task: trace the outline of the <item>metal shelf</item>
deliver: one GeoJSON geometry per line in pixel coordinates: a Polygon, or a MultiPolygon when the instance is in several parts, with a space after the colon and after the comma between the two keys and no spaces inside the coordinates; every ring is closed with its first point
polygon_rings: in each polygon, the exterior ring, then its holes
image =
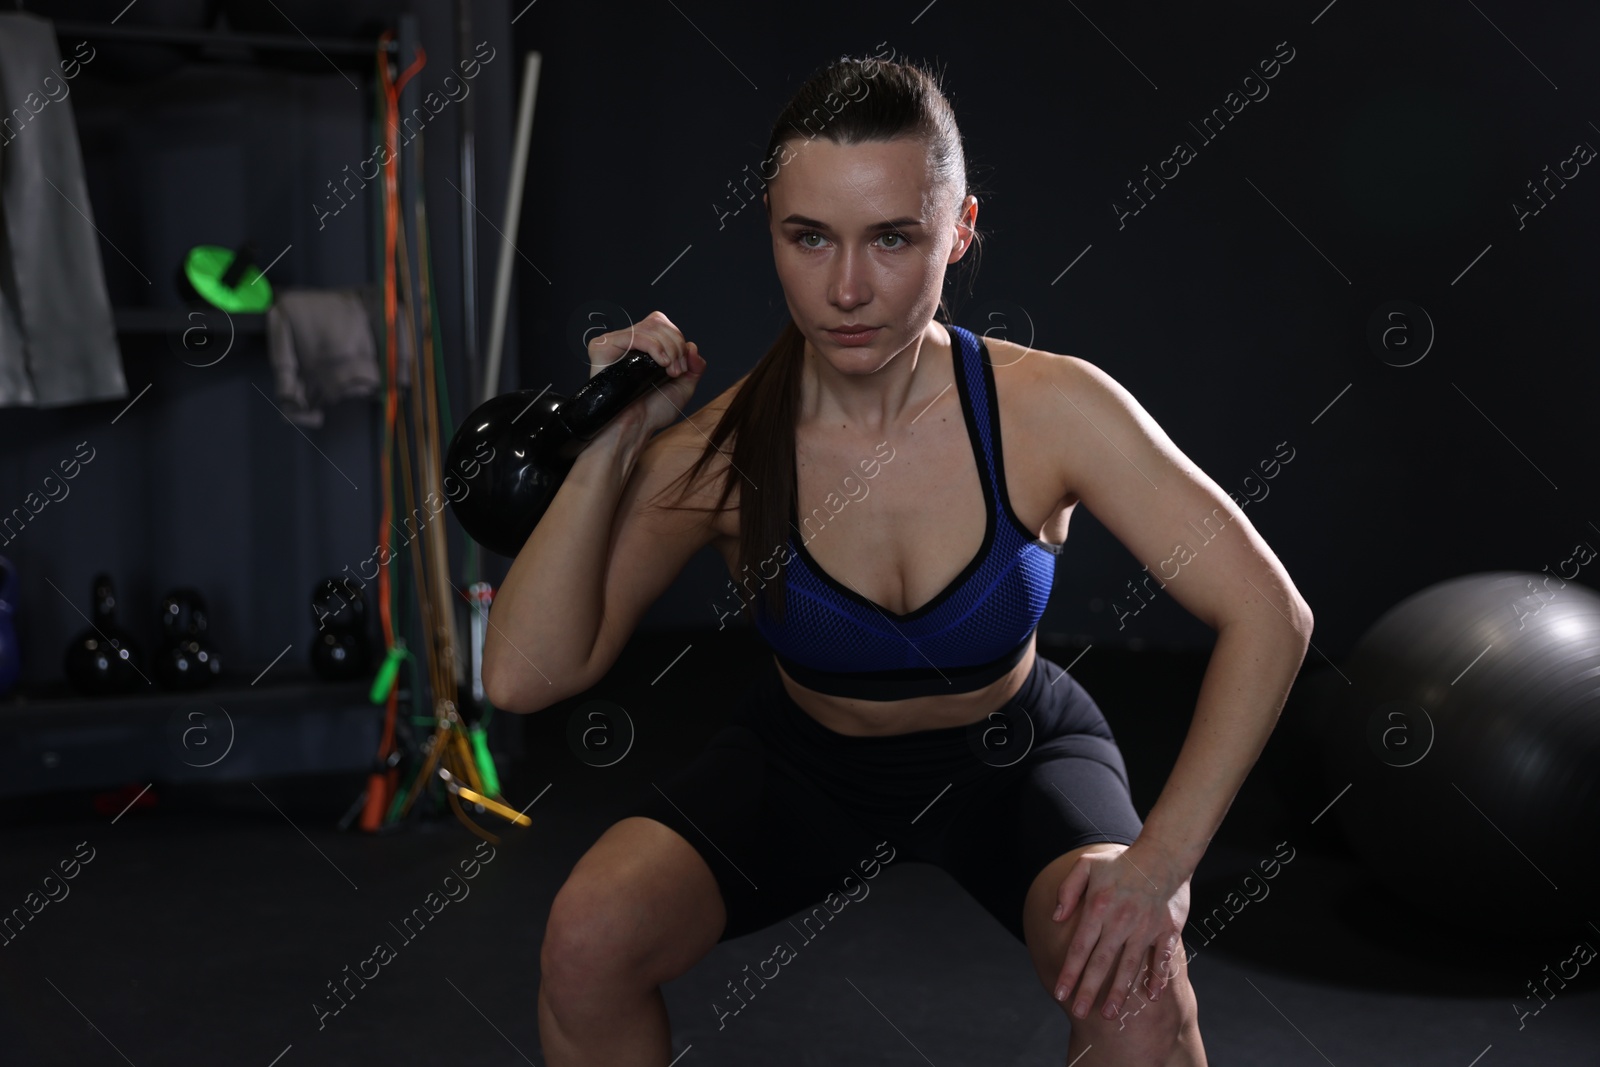
{"type": "Polygon", "coordinates": [[[265,334],[265,313],[226,313],[209,305],[201,307],[182,309],[122,307],[113,309],[115,328],[119,334],[151,334],[168,333],[179,334],[199,322],[215,328],[230,319],[237,334],[265,334]],[[198,320],[190,317],[196,313],[204,317],[198,320]]]}
{"type": "Polygon", "coordinates": [[[367,701],[367,681],[334,683],[288,678],[275,685],[250,686],[242,681],[198,692],[152,692],[90,699],[71,695],[0,701],[0,798],[68,790],[109,788],[140,780],[179,783],[247,781],[274,776],[370,769],[381,732],[384,709],[367,701]]]}
{"type": "MultiPolygon", "coordinates": [[[[377,38],[310,38],[296,35],[132,26],[84,22],[63,21],[53,23],[58,36],[82,37],[100,40],[151,43],[212,45],[220,47],[241,47],[280,51],[317,51],[326,55],[369,56],[379,46],[377,38]]],[[[381,45],[386,51],[397,52],[398,42],[391,40],[381,45]]]]}
{"type": "Polygon", "coordinates": [[[331,698],[336,704],[364,700],[370,681],[329,682],[311,675],[291,676],[281,681],[251,687],[246,678],[225,679],[213,687],[187,691],[169,690],[156,685],[131,694],[91,697],[80,694],[61,683],[28,695],[13,695],[0,701],[0,723],[12,724],[21,719],[58,722],[93,722],[103,717],[125,719],[170,711],[176,704],[213,703],[242,710],[263,711],[290,709],[308,704],[326,702],[331,698]]]}

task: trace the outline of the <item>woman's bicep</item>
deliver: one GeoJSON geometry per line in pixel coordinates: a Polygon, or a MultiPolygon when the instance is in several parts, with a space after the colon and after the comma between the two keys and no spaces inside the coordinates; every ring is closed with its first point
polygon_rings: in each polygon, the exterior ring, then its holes
{"type": "Polygon", "coordinates": [[[1072,356],[1052,366],[1053,384],[1062,412],[1060,437],[1070,472],[1066,486],[1150,573],[1146,585],[1166,590],[1188,611],[1215,631],[1233,619],[1263,612],[1298,627],[1309,612],[1280,561],[1226,491],[1187,457],[1132,394],[1099,368],[1072,356]]]}

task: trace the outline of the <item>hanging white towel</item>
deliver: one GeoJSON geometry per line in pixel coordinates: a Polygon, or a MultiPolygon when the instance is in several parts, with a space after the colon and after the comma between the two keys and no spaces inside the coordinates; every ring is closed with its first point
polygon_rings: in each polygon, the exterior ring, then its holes
{"type": "MultiPolygon", "coordinates": [[[[345,289],[289,289],[279,291],[266,316],[268,355],[273,371],[276,391],[286,417],[305,427],[321,427],[324,406],[347,398],[373,395],[382,385],[377,338],[383,328],[377,287],[365,286],[345,289]]],[[[397,377],[402,385],[409,384],[412,347],[404,321],[405,306],[399,305],[397,348],[397,377]]]]}
{"type": "Polygon", "coordinates": [[[0,13],[0,406],[55,406],[127,397],[128,391],[88,193],[74,114],[66,87],[55,31],[51,21],[26,13],[0,13]]]}

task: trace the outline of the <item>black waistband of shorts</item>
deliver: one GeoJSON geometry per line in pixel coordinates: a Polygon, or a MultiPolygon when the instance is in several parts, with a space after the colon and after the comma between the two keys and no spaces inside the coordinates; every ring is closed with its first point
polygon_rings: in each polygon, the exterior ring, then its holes
{"type": "Polygon", "coordinates": [[[974,691],[989,685],[1008,674],[1025,656],[1033,637],[1032,632],[1008,653],[986,663],[965,667],[923,667],[861,672],[836,672],[815,670],[778,653],[774,653],[785,672],[798,683],[817,692],[829,695],[868,700],[887,701],[974,691]]]}
{"type": "Polygon", "coordinates": [[[998,788],[1010,777],[1024,772],[1029,753],[1063,747],[1083,748],[1092,758],[1116,759],[1114,743],[1097,708],[1071,675],[1055,662],[1040,655],[1016,694],[975,723],[884,735],[859,736],[837,733],[809,715],[786,691],[774,660],[769,658],[740,706],[735,719],[764,742],[766,760],[820,787],[825,795],[844,801],[862,814],[913,815],[937,795],[955,803],[975,790],[998,788]]]}
{"type": "Polygon", "coordinates": [[[1041,656],[1021,690],[977,723],[882,735],[841,735],[813,718],[789,696],[771,658],[742,707],[743,722],[767,743],[766,758],[817,783],[828,795],[845,800],[861,813],[901,811],[914,800],[919,807],[950,786],[949,801],[981,786],[985,788],[1022,769],[1008,770],[1035,742],[1051,720],[1048,685],[1062,670],[1041,656]]]}
{"type": "MultiPolygon", "coordinates": [[[[982,723],[928,729],[888,735],[844,735],[828,728],[799,706],[785,689],[773,659],[768,660],[755,686],[742,706],[746,721],[761,733],[777,727],[791,738],[802,741],[812,751],[900,752],[916,748],[928,753],[970,747],[973,730],[982,728],[982,723]]],[[[1067,673],[1059,665],[1041,655],[1036,655],[1034,665],[1018,692],[991,711],[990,716],[1000,715],[1032,717],[1048,705],[1052,683],[1067,673]]]]}

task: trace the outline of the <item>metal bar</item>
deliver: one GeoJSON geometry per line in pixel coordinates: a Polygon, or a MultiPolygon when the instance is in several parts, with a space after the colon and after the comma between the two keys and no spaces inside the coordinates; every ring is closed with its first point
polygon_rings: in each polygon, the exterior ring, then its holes
{"type": "MultiPolygon", "coordinates": [[[[467,376],[466,404],[481,394],[483,388],[480,377],[478,336],[475,203],[477,196],[475,185],[475,98],[470,94],[462,99],[460,106],[460,161],[462,246],[462,298],[463,352],[467,376]]],[[[472,33],[471,0],[455,0],[457,19],[456,51],[459,62],[470,60],[470,41],[472,33]]]]}
{"type": "MultiPolygon", "coordinates": [[[[375,37],[371,40],[359,38],[312,38],[283,34],[222,32],[200,29],[147,27],[66,21],[57,21],[52,24],[58,35],[116,41],[249,47],[272,50],[295,51],[320,51],[324,53],[354,56],[369,56],[378,45],[375,37]]],[[[391,40],[384,47],[391,52],[397,50],[397,43],[391,40]]]]}
{"type": "Polygon", "coordinates": [[[525,57],[524,74],[512,159],[511,173],[503,219],[503,229],[492,305],[489,344],[480,403],[498,394],[500,387],[503,341],[508,310],[513,268],[513,241],[518,230],[531,131],[541,64],[541,53],[531,50],[525,57]]]}

